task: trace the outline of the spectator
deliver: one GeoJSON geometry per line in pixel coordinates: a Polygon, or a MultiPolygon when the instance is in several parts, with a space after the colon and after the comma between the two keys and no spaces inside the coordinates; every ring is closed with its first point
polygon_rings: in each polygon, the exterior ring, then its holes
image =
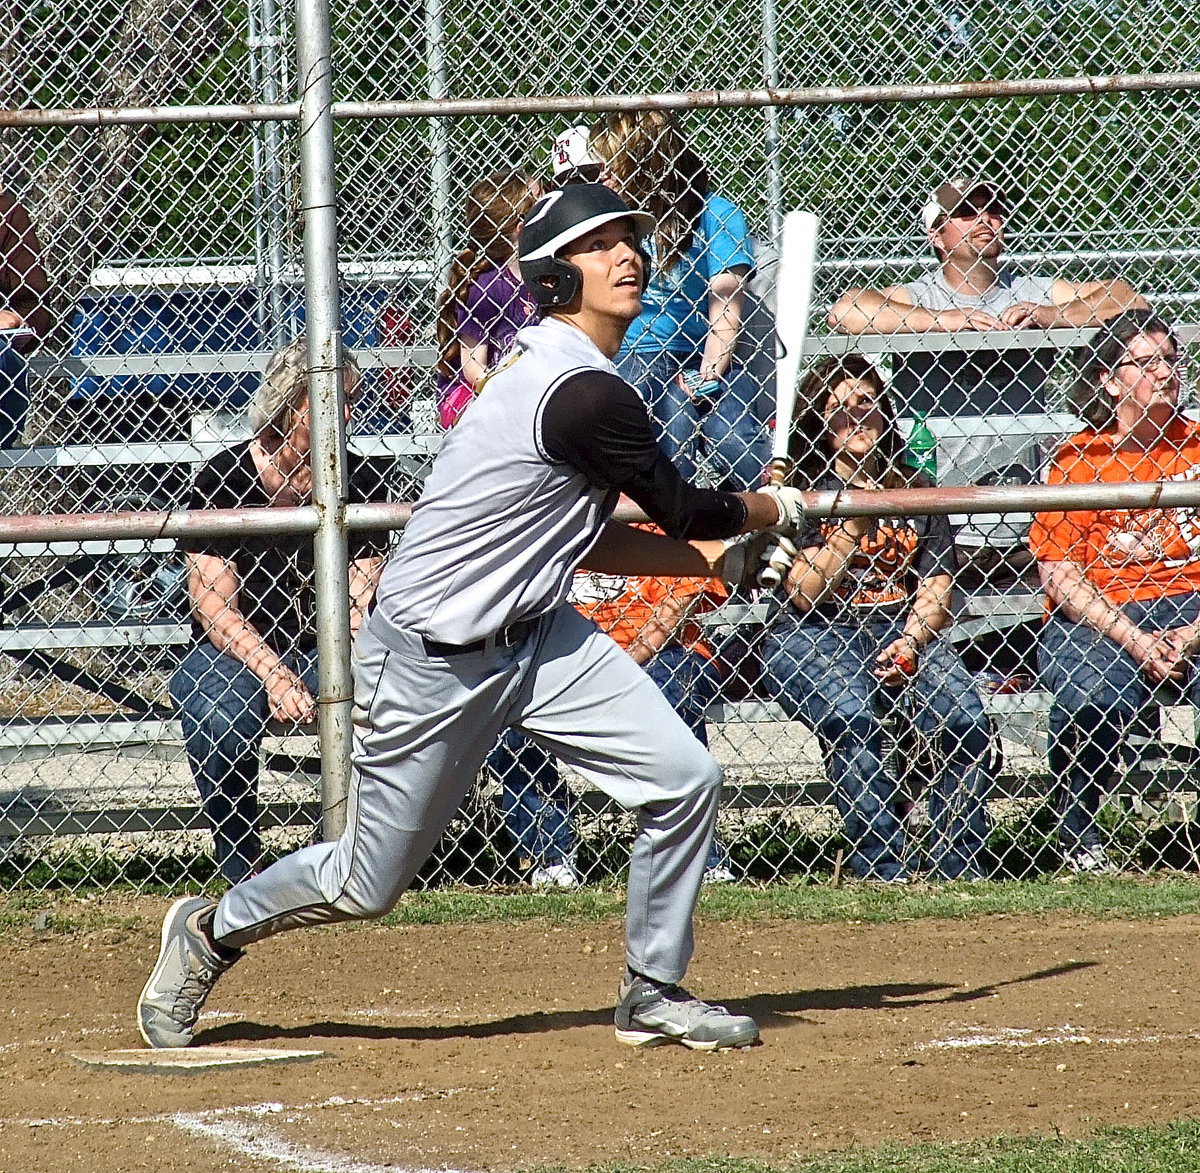
{"type": "Polygon", "coordinates": [[[756,412],[757,386],[734,362],[734,351],[741,331],[747,282],[754,269],[754,250],[743,213],[727,199],[710,191],[705,166],[683,138],[672,116],[662,111],[613,113],[591,134],[591,151],[604,162],[605,180],[627,199],[650,209],[658,224],[647,244],[654,266],[643,298],[643,313],[630,329],[618,361],[619,373],[639,390],[662,433],[663,448],[687,478],[696,476],[699,449],[704,449],[717,484],[743,490],[759,485],[768,456],[765,430],[756,412]]]}
{"type": "MultiPolygon", "coordinates": [[[[1113,772],[1125,728],[1160,686],[1185,693],[1193,705],[1200,702],[1200,685],[1191,663],[1200,644],[1200,519],[1195,508],[1129,510],[1098,509],[1039,513],[1031,529],[1030,542],[1047,596],[1048,614],[1039,639],[1039,671],[1054,697],[1049,717],[1049,759],[1056,786],[1060,841],[1066,866],[1075,873],[1112,870],[1096,822],[1104,788],[1113,772]]],[[[1200,465],[1200,426],[1181,414],[1183,359],[1172,326],[1146,309],[1115,316],[1080,353],[1078,375],[1072,394],[1074,408],[1089,426],[1062,445],[1048,472],[1049,484],[1193,480],[1200,465]]]]}
{"type": "MultiPolygon", "coordinates": [[[[194,642],[170,681],[170,695],[180,713],[188,759],[213,836],[218,867],[231,885],[258,870],[262,853],[257,827],[258,750],[269,718],[311,725],[316,720],[316,637],[312,538],[292,534],[189,539],[185,545],[194,642]]],[[[198,471],[188,507],[195,510],[274,506],[293,507],[309,502],[311,492],[310,427],[306,340],[302,337],[272,355],[248,414],[254,438],[213,457],[198,471]]],[[[351,538],[350,590],[352,627],[356,632],[373,595],[386,545],[385,535],[356,533],[351,538]]],[[[349,456],[350,500],[367,501],[376,483],[363,460],[349,456]]],[[[357,365],[347,352],[347,402],[357,382],[357,365]]]]}
{"type": "MultiPolygon", "coordinates": [[[[1145,302],[1122,280],[1076,283],[1044,275],[1019,276],[1001,262],[1009,203],[1000,188],[986,179],[957,177],[935,187],[921,211],[922,224],[939,263],[937,267],[911,283],[882,289],[851,288],[835,301],[828,318],[830,327],[847,334],[878,334],[1009,330],[1023,328],[1088,327],[1126,309],[1145,307],[1145,302]]],[[[903,411],[935,412],[940,415],[1044,412],[1043,387],[1055,352],[1008,348],[987,351],[914,353],[897,358],[893,388],[903,411]]]]}
{"type": "Polygon", "coordinates": [[[500,783],[505,827],[517,845],[520,871],[527,872],[533,887],[575,888],[581,881],[577,866],[578,840],[572,825],[572,798],[554,758],[550,753],[515,730],[506,729],[487,759],[487,766],[500,783]]]}
{"type": "Polygon", "coordinates": [[[595,155],[590,146],[590,128],[585,125],[575,125],[563,131],[555,138],[550,155],[550,165],[552,177],[550,186],[556,188],[573,183],[595,183],[601,181],[604,169],[602,161],[595,155]]]}
{"type": "Polygon", "coordinates": [[[29,405],[25,356],[50,332],[52,320],[46,305],[49,283],[41,258],[41,248],[27,211],[13,196],[0,190],[0,449],[9,448],[21,443],[29,405]]]}
{"type": "Polygon", "coordinates": [[[511,345],[518,330],[534,320],[534,303],[521,281],[516,255],[516,242],[520,221],[539,195],[536,182],[522,173],[494,173],[477,182],[471,189],[466,208],[468,246],[457,256],[439,302],[437,324],[439,359],[437,370],[439,417],[444,427],[451,427],[474,397],[486,375],[511,345]]]}
{"type": "MultiPolygon", "coordinates": [[[[572,585],[571,600],[577,609],[611,637],[645,669],[703,746],[709,745],[704,712],[716,697],[720,682],[717,665],[692,617],[717,605],[724,596],[724,586],[716,579],[631,576],[578,572],[572,585]]],[[[506,786],[504,796],[507,826],[533,865],[531,879],[535,886],[574,887],[579,881],[575,860],[577,844],[571,825],[570,795],[551,755],[509,730],[489,759],[489,766],[501,778],[530,779],[529,787],[506,786]]],[[[706,883],[731,882],[734,878],[725,847],[714,837],[707,859],[704,877],[706,883]]]]}
{"type": "MultiPolygon", "coordinates": [[[[904,882],[909,872],[897,781],[886,764],[881,713],[901,708],[923,734],[936,739],[940,775],[926,780],[932,828],[930,864],[942,879],[977,878],[985,873],[984,850],[988,830],[984,802],[989,785],[990,734],[982,703],[958,654],[939,634],[950,625],[955,552],[949,521],[943,515],[814,520],[797,538],[798,550],[786,582],[788,602],[768,629],[763,651],[766,676],[790,716],[801,719],[819,734],[828,750],[830,775],[849,846],[849,866],[859,878],[904,882]]],[[[924,477],[903,466],[903,444],[879,372],[859,355],[822,360],[801,384],[796,424],[789,445],[794,481],[819,489],[892,489],[926,484],[924,477]]]]}

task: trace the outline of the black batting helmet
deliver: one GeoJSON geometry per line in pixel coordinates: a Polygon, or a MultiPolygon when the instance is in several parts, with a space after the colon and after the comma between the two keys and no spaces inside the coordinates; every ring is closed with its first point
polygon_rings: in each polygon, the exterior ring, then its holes
{"type": "Polygon", "coordinates": [[[519,240],[519,261],[522,279],[540,309],[544,310],[568,306],[580,292],[583,276],[578,268],[557,255],[573,241],[612,220],[627,218],[632,221],[643,263],[643,284],[649,279],[650,259],[640,245],[641,240],[655,228],[655,221],[649,213],[631,209],[619,195],[601,184],[572,184],[549,193],[537,201],[523,219],[519,240]]]}

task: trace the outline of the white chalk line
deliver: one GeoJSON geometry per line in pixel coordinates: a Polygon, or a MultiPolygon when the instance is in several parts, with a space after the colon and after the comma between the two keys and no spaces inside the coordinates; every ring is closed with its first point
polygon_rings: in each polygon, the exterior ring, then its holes
{"type": "MultiPolygon", "coordinates": [[[[435,1173],[426,1168],[364,1162],[349,1156],[294,1143],[281,1135],[269,1122],[278,1118],[293,1119],[294,1114],[332,1108],[363,1106],[371,1108],[445,1098],[463,1092],[464,1087],[376,1099],[336,1097],[289,1107],[277,1101],[213,1109],[201,1112],[182,1112],[118,1118],[73,1117],[0,1119],[0,1124],[33,1127],[74,1127],[169,1124],[188,1134],[214,1142],[243,1156],[272,1161],[297,1173],[435,1173]]],[[[441,1168],[436,1173],[461,1173],[456,1170],[441,1168]]]]}
{"type": "MultiPolygon", "coordinates": [[[[115,1036],[126,1032],[127,1027],[132,1026],[132,1017],[113,1014],[114,1025],[101,1027],[76,1027],[66,1028],[51,1035],[0,1044],[0,1054],[10,1053],[27,1048],[36,1048],[59,1045],[69,1040],[92,1036],[115,1036]]],[[[348,1017],[374,1019],[428,1017],[436,1012],[432,1009],[406,1011],[389,1007],[378,1009],[356,1009],[348,1012],[348,1017]]],[[[198,1020],[199,1024],[245,1019],[245,1013],[229,1010],[203,1011],[198,1020]]]]}
{"type": "MultiPolygon", "coordinates": [[[[243,1156],[271,1161],[299,1173],[434,1173],[430,1169],[368,1163],[346,1155],[324,1151],[289,1141],[267,1122],[282,1115],[349,1106],[378,1106],[443,1098],[466,1090],[458,1088],[375,1100],[334,1097],[289,1108],[276,1102],[215,1109],[203,1112],[102,1119],[81,1117],[0,1119],[0,1124],[32,1127],[85,1127],[119,1124],[145,1125],[167,1123],[186,1133],[212,1141],[243,1156]]],[[[22,1041],[0,1046],[0,1053],[26,1048],[55,1045],[71,1037],[120,1034],[125,1028],[119,1024],[105,1027],[87,1027],[64,1030],[46,1038],[22,1041]]],[[[399,1010],[391,1008],[350,1010],[350,1016],[370,1019],[428,1017],[430,1010],[399,1010]]],[[[201,1015],[200,1021],[242,1017],[232,1011],[209,1011],[201,1015]]],[[[444,1168],[436,1173],[460,1173],[444,1168]]]]}
{"type": "Polygon", "coordinates": [[[1072,1045],[1154,1045],[1168,1042],[1193,1041],[1200,1039],[1200,1032],[1156,1033],[1150,1032],[1121,1035],[1108,1035],[1093,1033],[1085,1029],[1065,1024],[1061,1027],[1040,1031],[1030,1028],[970,1028],[965,1035],[919,1043],[914,1046],[917,1051],[966,1049],[991,1047],[1012,1049],[1072,1045]]]}

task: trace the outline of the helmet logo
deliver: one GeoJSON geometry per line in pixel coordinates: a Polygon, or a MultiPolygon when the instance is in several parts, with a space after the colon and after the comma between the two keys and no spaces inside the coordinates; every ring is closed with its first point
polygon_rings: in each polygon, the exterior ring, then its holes
{"type": "Polygon", "coordinates": [[[559,190],[550,193],[542,199],[540,208],[536,207],[524,222],[525,226],[529,226],[543,219],[566,192],[559,190]]]}

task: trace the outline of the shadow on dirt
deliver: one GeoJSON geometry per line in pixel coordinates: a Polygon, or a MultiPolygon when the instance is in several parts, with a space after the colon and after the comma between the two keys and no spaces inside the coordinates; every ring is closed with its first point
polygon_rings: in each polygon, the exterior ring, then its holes
{"type": "MultiPolygon", "coordinates": [[[[1093,961],[1076,961],[973,988],[962,988],[941,983],[903,983],[808,990],[781,994],[762,994],[725,1002],[732,1012],[752,1015],[763,1026],[774,1028],[802,1024],[805,1011],[874,1010],[966,1002],[988,997],[1004,987],[1065,976],[1098,965],[1093,961]]],[[[426,1027],[402,1026],[395,1027],[346,1022],[321,1022],[288,1028],[253,1022],[225,1023],[199,1033],[195,1040],[198,1045],[323,1038],[412,1041],[487,1038],[611,1025],[613,1010],[605,1008],[516,1015],[490,1021],[426,1027]]]]}

